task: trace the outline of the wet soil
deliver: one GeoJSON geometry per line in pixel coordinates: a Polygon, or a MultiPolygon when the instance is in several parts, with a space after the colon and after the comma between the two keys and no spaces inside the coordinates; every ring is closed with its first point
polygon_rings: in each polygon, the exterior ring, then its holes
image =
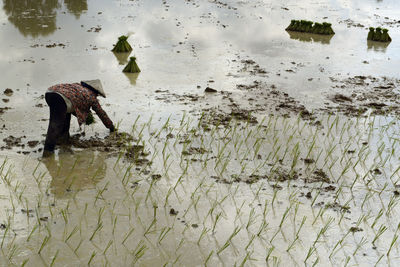
{"type": "Polygon", "coordinates": [[[320,189],[326,192],[335,191],[335,186],[326,184],[332,183],[327,174],[323,170],[319,169],[315,170],[310,174],[298,168],[295,170],[289,170],[285,165],[281,165],[276,167],[267,174],[264,175],[254,174],[248,176],[241,174],[232,174],[230,179],[224,178],[217,176],[210,177],[214,179],[218,182],[226,184],[230,184],[242,182],[249,184],[253,184],[258,182],[261,180],[267,180],[273,182],[279,182],[284,183],[290,181],[299,180],[306,184],[320,183],[320,189]]]}
{"type": "Polygon", "coordinates": [[[146,152],[144,146],[135,144],[136,140],[131,134],[124,132],[115,132],[103,138],[97,136],[93,136],[86,138],[81,134],[76,134],[71,137],[68,145],[70,145],[74,148],[87,149],[91,149],[96,151],[107,152],[109,157],[117,156],[122,152],[126,159],[132,162],[136,165],[148,165],[152,163],[146,158],[149,154],[149,152],[146,152]]]}
{"type": "Polygon", "coordinates": [[[83,134],[76,134],[70,137],[69,143],[74,147],[79,148],[94,148],[103,151],[114,152],[118,151],[122,148],[126,148],[129,144],[135,141],[134,137],[127,133],[123,132],[115,132],[103,138],[96,136],[90,136],[89,138],[85,138],[83,134]]]}
{"type": "Polygon", "coordinates": [[[400,80],[391,78],[383,77],[378,78],[371,76],[355,76],[343,80],[331,79],[334,84],[332,87],[335,91],[339,89],[339,93],[328,96],[329,100],[336,104],[335,106],[330,105],[320,111],[339,113],[352,117],[364,116],[368,115],[367,111],[370,110],[372,115],[382,115],[387,116],[391,115],[398,116],[400,115],[400,103],[398,97],[399,92],[400,80]]]}

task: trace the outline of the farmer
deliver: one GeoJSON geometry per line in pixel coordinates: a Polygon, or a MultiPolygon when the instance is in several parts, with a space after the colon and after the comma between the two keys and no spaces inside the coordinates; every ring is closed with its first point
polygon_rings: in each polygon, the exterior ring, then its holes
{"type": "Polygon", "coordinates": [[[101,80],[96,80],[82,81],[81,83],[63,84],[55,85],[49,88],[45,95],[46,101],[50,109],[50,119],[44,147],[43,157],[50,156],[53,152],[56,144],[64,144],[68,143],[71,114],[77,117],[79,126],[85,122],[91,108],[94,110],[103,123],[112,133],[116,130],[112,122],[106,113],[101,107],[96,97],[99,95],[106,97],[100,81],[101,80]]]}

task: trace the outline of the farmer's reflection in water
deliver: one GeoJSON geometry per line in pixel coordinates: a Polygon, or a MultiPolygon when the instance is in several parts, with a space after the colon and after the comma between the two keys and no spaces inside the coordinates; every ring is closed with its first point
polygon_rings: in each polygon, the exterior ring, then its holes
{"type": "Polygon", "coordinates": [[[76,151],[73,153],[68,152],[63,154],[60,150],[57,160],[57,156],[53,154],[52,156],[42,159],[42,161],[48,169],[48,172],[52,178],[51,185],[51,193],[57,198],[68,198],[77,191],[87,189],[94,188],[97,183],[105,177],[106,171],[105,155],[91,150],[85,150],[83,151],[76,151]]]}

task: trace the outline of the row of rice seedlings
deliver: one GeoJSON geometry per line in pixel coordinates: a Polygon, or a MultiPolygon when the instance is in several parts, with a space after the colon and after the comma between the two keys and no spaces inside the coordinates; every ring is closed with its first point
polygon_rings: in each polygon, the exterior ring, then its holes
{"type": "MultiPolygon", "coordinates": [[[[125,196],[113,200],[124,203],[118,205],[127,206],[135,199],[136,208],[128,209],[124,215],[132,225],[138,222],[142,229],[138,231],[131,227],[119,239],[123,246],[132,242],[134,236],[143,234],[150,239],[130,253],[133,261],[139,261],[153,244],[152,238],[159,244],[168,244],[169,234],[175,232],[177,225],[166,225],[160,221],[162,212],[157,212],[157,207],[164,207],[165,212],[170,204],[187,206],[183,216],[188,219],[196,213],[203,225],[203,231],[199,232],[197,243],[200,249],[210,243],[201,241],[221,232],[229,217],[223,206],[232,205],[237,196],[248,198],[242,195],[244,186],[227,185],[229,195],[215,196],[224,186],[209,182],[210,170],[223,177],[227,177],[233,168],[226,167],[226,165],[239,163],[243,173],[254,173],[250,170],[255,166],[261,171],[269,170],[264,168],[270,162],[276,165],[278,160],[287,158],[287,162],[291,162],[290,171],[296,170],[302,155],[311,156],[321,154],[313,149],[322,149],[325,156],[324,161],[331,161],[326,165],[340,169],[330,173],[344,181],[350,172],[349,161],[337,159],[336,153],[344,153],[348,149],[342,149],[341,144],[335,143],[334,132],[339,130],[342,141],[346,140],[345,133],[339,128],[340,121],[337,117],[328,126],[329,133],[322,137],[315,131],[309,143],[310,147],[304,147],[309,142],[303,142],[298,134],[308,129],[301,121],[283,138],[278,138],[280,125],[285,129],[291,129],[289,120],[270,118],[266,122],[266,127],[253,128],[249,125],[234,124],[231,128],[223,131],[213,128],[207,137],[203,137],[208,133],[199,131],[187,131],[189,124],[182,123],[175,132],[187,133],[191,139],[191,144],[202,144],[215,158],[209,157],[206,152],[199,157],[209,161],[208,165],[191,163],[184,158],[177,142],[164,141],[151,137],[153,143],[147,142],[145,129],[149,128],[150,122],[134,128],[140,143],[151,147],[151,151],[160,151],[153,161],[163,160],[162,164],[158,164],[171,179],[165,190],[159,190],[158,182],[148,179],[142,172],[139,179],[132,173],[132,164],[121,164],[120,170],[114,168],[125,196]],[[246,162],[247,157],[258,160],[253,150],[263,151],[262,160],[268,158],[262,166],[246,162]],[[191,186],[193,173],[202,175],[202,179],[195,187],[191,186]],[[143,183],[132,190],[129,185],[139,180],[143,183]],[[210,210],[197,210],[199,202],[203,209],[208,201],[210,210]],[[181,173],[173,179],[170,171],[181,173]],[[180,158],[181,162],[167,161],[170,159],[180,158]],[[150,215],[143,218],[143,212],[150,215]],[[329,140],[327,147],[322,146],[329,140]],[[133,218],[133,211],[138,218],[133,218]],[[185,199],[185,195],[193,196],[185,199]]],[[[266,242],[272,248],[282,247],[282,239],[275,239],[280,232],[285,244],[284,251],[291,253],[296,245],[302,243],[310,244],[303,260],[307,262],[319,263],[321,256],[315,256],[325,250],[319,246],[320,240],[332,228],[339,228],[344,214],[338,219],[324,219],[324,214],[333,215],[324,207],[320,207],[312,220],[305,216],[298,219],[298,197],[294,192],[288,199],[289,207],[278,212],[275,206],[280,190],[273,190],[272,195],[261,194],[262,183],[248,186],[252,195],[248,200],[236,203],[235,225],[229,237],[203,258],[205,264],[219,260],[227,260],[223,252],[228,249],[238,250],[232,244],[233,238],[243,232],[248,232],[248,238],[243,247],[245,251],[241,263],[251,261],[256,249],[255,242],[266,242]],[[319,218],[323,224],[312,243],[306,241],[307,231],[301,230],[320,223],[319,218]],[[293,232],[293,238],[288,238],[285,223],[288,218],[299,224],[297,230],[293,232]],[[259,202],[265,206],[261,209],[249,208],[247,205],[259,202]],[[273,212],[267,219],[268,209],[273,212]],[[338,226],[333,227],[334,222],[338,222],[338,226]]],[[[106,181],[96,186],[90,207],[98,207],[95,224],[88,222],[87,204],[81,217],[86,220],[86,224],[73,224],[73,229],[65,227],[74,220],[70,204],[81,206],[74,193],[74,202],[67,202],[54,217],[64,221],[65,229],[64,242],[69,243],[80,235],[76,234],[92,225],[92,231],[80,236],[74,251],[78,252],[90,240],[94,249],[86,259],[88,264],[97,263],[101,254],[107,254],[112,246],[117,247],[115,237],[109,240],[106,248],[96,249],[98,237],[108,234],[115,235],[120,215],[112,215],[112,223],[105,223],[103,217],[107,215],[104,205],[111,196],[106,193],[111,184],[106,181]]],[[[357,179],[369,190],[369,195],[382,197],[388,190],[388,184],[380,186],[380,191],[372,188],[372,183],[365,180],[377,178],[364,170],[364,178],[357,179]]],[[[382,224],[373,237],[367,236],[355,245],[354,255],[364,246],[367,240],[377,243],[388,230],[386,225],[382,224]]],[[[348,189],[348,183],[341,182],[333,202],[339,201],[360,184],[348,189]]],[[[30,207],[45,207],[43,197],[36,198],[36,204],[30,205],[22,193],[21,197],[14,193],[29,213],[30,207]]],[[[32,175],[40,191],[45,193],[42,175],[36,167],[32,175]]],[[[345,234],[339,243],[330,251],[332,258],[346,246],[347,239],[345,234]]],[[[6,171],[1,177],[12,191],[22,190],[21,186],[11,182],[6,171]]],[[[41,236],[39,250],[41,255],[46,252],[47,244],[53,235],[41,236]]],[[[272,255],[274,248],[265,255],[265,260],[277,263],[282,260],[279,256],[272,255]]],[[[187,226],[185,226],[180,241],[177,246],[178,250],[185,249],[187,226]]],[[[385,210],[389,216],[397,204],[393,197],[385,210]]],[[[37,234],[41,224],[32,228],[28,242],[37,234]]],[[[371,157],[365,156],[368,150],[358,154],[359,160],[365,162],[371,157]]],[[[393,238],[386,254],[391,255],[390,251],[396,246],[397,238],[393,238]]],[[[315,190],[316,195],[311,206],[313,211],[320,191],[315,190]]],[[[173,132],[173,128],[166,124],[163,131],[173,132]]],[[[110,214],[115,214],[115,208],[106,208],[110,214]]],[[[365,203],[372,205],[370,198],[365,197],[365,203]]],[[[168,262],[179,261],[180,257],[176,256],[168,262]]],[[[349,263],[351,259],[346,256],[343,261],[349,263]]],[[[8,251],[14,256],[12,245],[8,251]]],[[[36,209],[37,216],[44,212],[36,209]]],[[[384,150],[380,148],[377,152],[383,154],[384,150]]],[[[58,251],[51,259],[57,259],[58,251]]],[[[53,209],[49,208],[52,214],[56,213],[53,209]]],[[[379,157],[375,160],[384,159],[387,157],[379,157]]],[[[373,128],[368,124],[368,130],[373,128]]],[[[301,208],[306,209],[302,203],[301,208]]]]}

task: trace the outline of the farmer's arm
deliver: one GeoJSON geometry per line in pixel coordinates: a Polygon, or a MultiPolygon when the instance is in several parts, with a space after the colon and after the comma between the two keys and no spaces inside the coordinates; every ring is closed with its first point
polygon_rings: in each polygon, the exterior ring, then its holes
{"type": "Polygon", "coordinates": [[[93,103],[92,108],[96,113],[101,120],[107,129],[108,128],[112,133],[115,129],[115,128],[112,121],[110,119],[107,114],[102,108],[96,98],[96,101],[93,103]]]}

